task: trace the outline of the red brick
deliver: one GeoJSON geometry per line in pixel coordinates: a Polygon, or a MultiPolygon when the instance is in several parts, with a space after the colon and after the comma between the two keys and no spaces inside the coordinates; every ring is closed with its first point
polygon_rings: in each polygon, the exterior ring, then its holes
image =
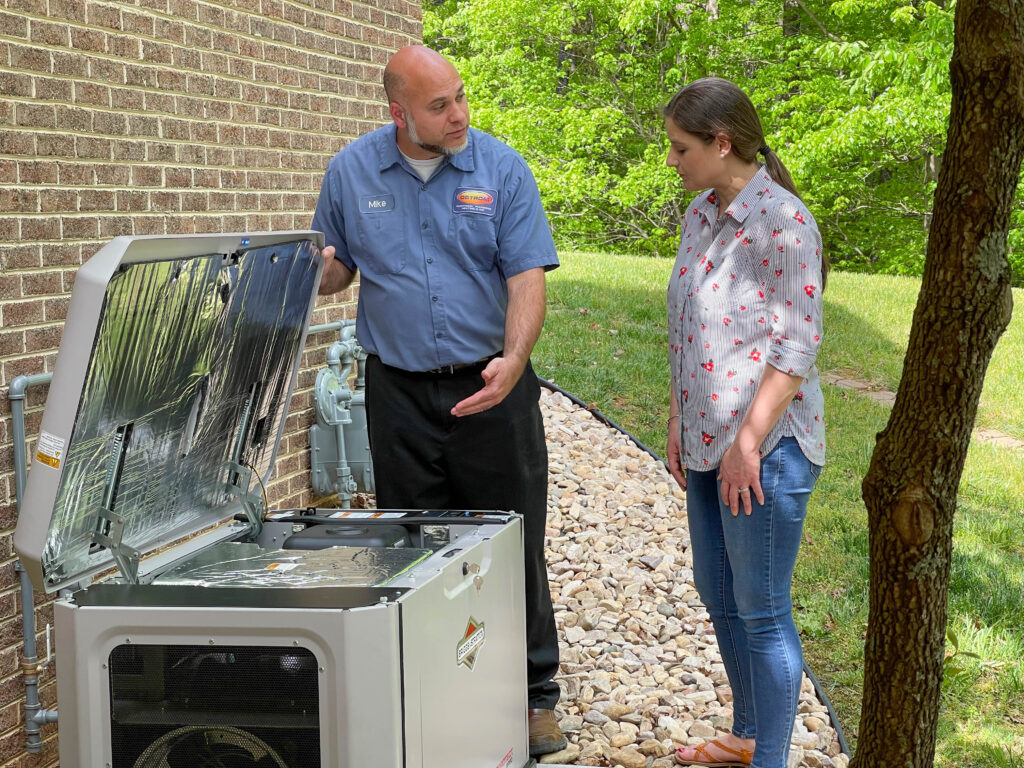
{"type": "Polygon", "coordinates": [[[76,151],[77,159],[93,159],[108,160],[112,158],[112,140],[108,138],[92,136],[78,136],[76,142],[76,151]]]}
{"type": "Polygon", "coordinates": [[[7,303],[0,305],[3,315],[3,327],[8,328],[29,324],[38,323],[44,321],[44,306],[37,301],[7,303]]]}
{"type": "Polygon", "coordinates": [[[129,183],[131,176],[130,166],[122,165],[102,164],[95,167],[96,180],[97,184],[115,186],[125,186],[129,183]]]}
{"type": "Polygon", "coordinates": [[[0,129],[0,153],[14,155],[28,155],[30,156],[35,154],[35,145],[33,133],[28,131],[16,130],[4,130],[0,129]]]}
{"type": "Polygon", "coordinates": [[[45,248],[45,264],[48,266],[72,266],[76,267],[82,263],[82,245],[78,243],[65,243],[48,244],[45,248]]]}
{"type": "Polygon", "coordinates": [[[38,104],[22,103],[15,106],[15,124],[21,126],[37,128],[54,128],[56,124],[55,106],[46,104],[38,104]]]}
{"type": "Polygon", "coordinates": [[[13,245],[0,245],[0,265],[7,269],[26,269],[39,268],[42,264],[40,247],[36,245],[26,245],[17,244],[13,245]]]}
{"type": "Polygon", "coordinates": [[[21,239],[27,241],[56,240],[60,238],[60,220],[58,217],[47,216],[43,217],[26,217],[22,219],[21,226],[21,239]]]}
{"type": "Polygon", "coordinates": [[[144,161],[146,158],[146,142],[141,140],[122,139],[113,143],[113,159],[116,161],[144,161]]]}
{"type": "MultiPolygon", "coordinates": [[[[143,59],[149,63],[172,64],[172,48],[170,45],[150,40],[142,40],[142,51],[143,59]]],[[[160,70],[161,73],[165,70],[160,70]]]]}
{"type": "Polygon", "coordinates": [[[0,183],[15,183],[17,180],[17,163],[13,160],[0,158],[0,183]]]}
{"type": "Polygon", "coordinates": [[[75,190],[63,188],[46,188],[39,190],[39,196],[40,210],[43,212],[68,212],[76,209],[77,196],[75,190]]]}
{"type": "Polygon", "coordinates": [[[120,11],[117,7],[99,4],[100,3],[90,3],[87,7],[87,20],[90,25],[102,27],[117,30],[121,30],[121,15],[120,11]]]}
{"type": "Polygon", "coordinates": [[[146,142],[146,159],[151,162],[174,163],[176,156],[176,145],[163,142],[146,142]]]}
{"type": "Polygon", "coordinates": [[[61,298],[47,299],[44,303],[44,316],[46,321],[51,322],[64,321],[66,318],[69,301],[68,297],[61,298]]]}
{"type": "Polygon", "coordinates": [[[61,292],[61,282],[60,273],[56,272],[48,271],[31,274],[27,274],[22,277],[22,285],[23,293],[25,297],[53,295],[61,292]]]}
{"type": "Polygon", "coordinates": [[[5,330],[0,332],[0,356],[5,357],[23,354],[25,351],[25,333],[22,331],[9,331],[5,330]]]}
{"type": "Polygon", "coordinates": [[[59,104],[56,107],[56,116],[57,124],[65,131],[78,131],[85,132],[91,130],[92,122],[92,110],[59,104]]]}
{"type": "Polygon", "coordinates": [[[35,19],[31,21],[29,29],[29,38],[34,42],[52,46],[67,47],[70,41],[69,30],[68,26],[65,24],[46,22],[35,19]]]}
{"type": "Polygon", "coordinates": [[[80,186],[89,185],[95,183],[95,174],[93,165],[84,163],[62,163],[57,163],[57,176],[60,184],[68,186],[80,186]]]}
{"type": "MultiPolygon", "coordinates": [[[[24,344],[27,352],[33,352],[50,350],[55,349],[59,346],[62,331],[60,326],[52,326],[29,329],[24,332],[24,344]]],[[[0,337],[0,343],[2,343],[2,337],[0,337]]]]}
{"type": "Polygon", "coordinates": [[[154,33],[154,20],[152,16],[148,14],[132,11],[134,10],[123,9],[121,14],[122,20],[122,29],[127,32],[137,35],[141,35],[153,37],[154,33]]]}
{"type": "Polygon", "coordinates": [[[181,202],[180,195],[175,192],[171,192],[162,191],[151,193],[151,200],[152,210],[157,211],[181,211],[181,202]]]}
{"type": "Polygon", "coordinates": [[[20,236],[19,231],[19,219],[15,216],[8,216],[0,215],[0,242],[6,241],[10,242],[18,240],[20,236]]]}
{"type": "Polygon", "coordinates": [[[82,22],[86,22],[85,4],[85,0],[49,0],[48,9],[49,16],[65,19],[72,21],[82,22]]]}
{"type": "Polygon", "coordinates": [[[135,37],[126,35],[110,34],[107,39],[108,53],[123,59],[142,59],[142,54],[141,41],[135,37]]]}
{"type": "Polygon", "coordinates": [[[190,135],[189,126],[189,122],[185,120],[168,118],[162,122],[162,133],[164,138],[172,140],[188,141],[190,135]]]}
{"type": "Polygon", "coordinates": [[[157,71],[157,87],[162,90],[180,93],[186,91],[187,75],[183,72],[174,69],[162,69],[157,71]]]}
{"type": "Polygon", "coordinates": [[[42,157],[59,158],[72,158],[76,157],[75,146],[75,136],[69,133],[41,133],[36,139],[36,154],[42,157]]]}
{"type": "Polygon", "coordinates": [[[116,209],[119,211],[129,211],[134,212],[145,211],[149,209],[149,193],[144,191],[128,190],[118,190],[116,196],[116,209]]]}
{"type": "Polygon", "coordinates": [[[76,82],[74,89],[74,102],[82,104],[88,104],[107,107],[110,106],[110,87],[94,83],[76,82]]]}
{"type": "Polygon", "coordinates": [[[96,238],[99,234],[99,218],[94,216],[66,216],[61,218],[61,237],[68,239],[77,239],[96,238]]]}
{"type": "Polygon", "coordinates": [[[165,40],[172,43],[184,44],[185,38],[184,30],[186,26],[181,21],[169,18],[157,17],[154,23],[154,36],[161,40],[165,40]]]}
{"type": "Polygon", "coordinates": [[[7,213],[21,212],[26,213],[34,213],[40,211],[39,191],[31,188],[0,188],[0,211],[7,213]]]}
{"type": "Polygon", "coordinates": [[[115,204],[115,192],[111,190],[89,189],[79,191],[79,211],[113,211],[115,204]]]}
{"type": "MultiPolygon", "coordinates": [[[[111,101],[112,107],[116,110],[135,110],[140,111],[145,108],[145,95],[135,88],[111,88],[111,101]]],[[[122,119],[126,122],[133,116],[121,115],[122,119]]]]}
{"type": "Polygon", "coordinates": [[[126,85],[142,86],[152,88],[156,87],[156,69],[152,67],[144,65],[126,64],[126,85]]]}
{"type": "Polygon", "coordinates": [[[129,235],[134,234],[134,228],[132,219],[127,216],[103,216],[100,221],[100,235],[104,238],[110,238],[121,235],[129,235]]]}
{"type": "MultiPolygon", "coordinates": [[[[73,97],[73,83],[65,79],[44,77],[41,76],[34,78],[35,90],[35,97],[40,100],[53,101],[71,101],[73,97]]],[[[64,127],[59,120],[59,115],[63,105],[56,105],[58,116],[58,126],[64,127]]]]}
{"type": "Polygon", "coordinates": [[[16,70],[28,70],[48,73],[52,71],[51,58],[48,50],[36,47],[11,44],[9,48],[11,67],[16,70]]]}
{"type": "Polygon", "coordinates": [[[105,53],[107,48],[106,44],[107,34],[103,31],[85,28],[73,27],[71,30],[71,47],[80,51],[87,51],[95,53],[105,53]]]}
{"type": "Polygon", "coordinates": [[[90,57],[89,62],[89,75],[94,79],[113,84],[124,84],[126,81],[125,70],[125,65],[120,61],[95,57],[90,57]]]}
{"type": "Polygon", "coordinates": [[[133,186],[140,187],[158,187],[162,185],[162,169],[158,167],[141,165],[133,165],[131,168],[131,182],[133,186]]]}
{"type": "Polygon", "coordinates": [[[33,77],[27,74],[7,72],[0,72],[0,91],[9,97],[30,97],[33,93],[33,77]]]}

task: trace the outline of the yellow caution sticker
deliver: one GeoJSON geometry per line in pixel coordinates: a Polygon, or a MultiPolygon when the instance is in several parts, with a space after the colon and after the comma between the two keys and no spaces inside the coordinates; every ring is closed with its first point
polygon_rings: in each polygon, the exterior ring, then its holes
{"type": "Polygon", "coordinates": [[[65,440],[57,436],[47,432],[42,432],[38,440],[36,458],[37,461],[53,468],[59,468],[65,452],[65,440]]]}

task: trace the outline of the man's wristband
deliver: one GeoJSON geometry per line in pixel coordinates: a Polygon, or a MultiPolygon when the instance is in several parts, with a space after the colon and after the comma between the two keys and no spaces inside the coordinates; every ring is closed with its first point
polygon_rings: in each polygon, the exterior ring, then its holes
{"type": "Polygon", "coordinates": [[[675,414],[671,416],[666,420],[666,428],[672,421],[673,420],[679,418],[679,414],[675,414]]]}

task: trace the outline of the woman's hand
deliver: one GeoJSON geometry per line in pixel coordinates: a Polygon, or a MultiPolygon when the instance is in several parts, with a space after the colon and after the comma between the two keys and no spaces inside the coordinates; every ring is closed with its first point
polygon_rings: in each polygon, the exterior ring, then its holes
{"type": "Polygon", "coordinates": [[[758,448],[744,451],[734,442],[725,452],[719,468],[720,491],[723,501],[729,505],[732,516],[737,516],[741,505],[746,515],[750,515],[752,511],[752,496],[757,498],[759,504],[764,504],[763,491],[760,482],[760,458],[758,448]]]}
{"type": "Polygon", "coordinates": [[[679,426],[675,418],[671,418],[668,424],[668,435],[666,452],[669,470],[672,476],[684,492],[687,488],[687,483],[685,469],[682,465],[680,453],[680,439],[679,426]]]}

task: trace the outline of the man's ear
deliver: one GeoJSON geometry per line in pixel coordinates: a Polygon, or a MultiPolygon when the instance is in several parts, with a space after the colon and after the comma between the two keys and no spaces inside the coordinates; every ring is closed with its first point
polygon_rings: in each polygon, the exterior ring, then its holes
{"type": "Polygon", "coordinates": [[[389,103],[390,115],[397,126],[404,129],[406,126],[405,110],[397,102],[393,101],[389,103]]]}

